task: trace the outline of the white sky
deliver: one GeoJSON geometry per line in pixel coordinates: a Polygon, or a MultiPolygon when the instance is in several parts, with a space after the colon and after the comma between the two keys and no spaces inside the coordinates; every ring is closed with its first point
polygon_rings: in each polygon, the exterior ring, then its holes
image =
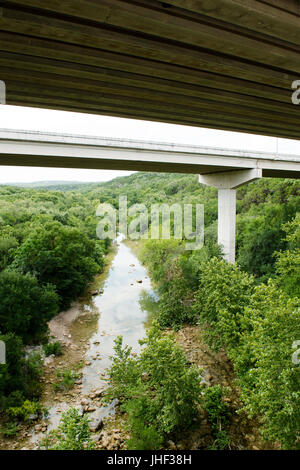
{"type": "MultiPolygon", "coordinates": [[[[249,150],[254,150],[275,152],[284,153],[300,154],[300,141],[261,136],[232,132],[145,121],[104,116],[100,116],[43,109],[0,105],[0,128],[47,131],[124,138],[199,145],[249,150]]],[[[56,180],[96,182],[109,180],[115,177],[133,173],[124,171],[67,169],[0,166],[0,183],[17,182],[50,181],[56,180]]]]}

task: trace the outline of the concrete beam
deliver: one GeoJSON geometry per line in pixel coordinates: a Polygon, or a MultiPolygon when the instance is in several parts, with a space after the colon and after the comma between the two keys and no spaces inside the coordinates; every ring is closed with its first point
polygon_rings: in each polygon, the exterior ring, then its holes
{"type": "Polygon", "coordinates": [[[235,263],[235,244],[236,222],[236,188],[237,188],[244,184],[262,177],[262,170],[255,168],[256,169],[231,171],[202,175],[199,176],[199,182],[218,189],[218,244],[223,247],[224,259],[231,263],[235,263]]]}
{"type": "Polygon", "coordinates": [[[262,177],[262,169],[256,168],[255,169],[245,170],[229,171],[211,174],[199,175],[199,182],[206,185],[214,187],[218,189],[232,189],[237,188],[242,185],[249,182],[262,177]]]}
{"type": "Polygon", "coordinates": [[[207,178],[203,183],[208,185],[223,184],[222,188],[229,187],[235,187],[254,178],[263,176],[276,177],[300,178],[300,155],[294,155],[236,150],[230,149],[164,143],[145,141],[53,133],[0,129],[0,165],[78,168],[103,169],[119,169],[126,170],[176,172],[201,174],[201,178],[207,178]],[[215,174],[219,175],[216,183],[215,174]]]}

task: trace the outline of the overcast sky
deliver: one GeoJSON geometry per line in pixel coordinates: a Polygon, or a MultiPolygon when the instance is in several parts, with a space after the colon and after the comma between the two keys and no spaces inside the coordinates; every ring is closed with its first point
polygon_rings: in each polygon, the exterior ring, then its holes
{"type": "MultiPolygon", "coordinates": [[[[0,105],[0,128],[47,131],[112,137],[189,144],[238,149],[276,152],[278,147],[279,153],[291,153],[300,155],[300,141],[297,141],[239,133],[153,122],[104,116],[99,116],[77,113],[31,108],[9,106],[0,105]]],[[[54,180],[87,181],[106,181],[118,176],[126,175],[133,172],[102,170],[90,170],[16,167],[0,166],[0,183],[44,181],[54,180]]]]}

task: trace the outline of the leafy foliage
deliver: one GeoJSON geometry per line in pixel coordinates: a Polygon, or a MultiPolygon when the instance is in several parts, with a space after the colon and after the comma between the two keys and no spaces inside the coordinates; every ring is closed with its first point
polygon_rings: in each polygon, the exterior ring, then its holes
{"type": "Polygon", "coordinates": [[[1,432],[2,436],[6,438],[10,438],[15,436],[18,434],[19,428],[19,424],[16,422],[10,421],[12,422],[8,422],[5,426],[2,427],[1,432]]]}
{"type": "Polygon", "coordinates": [[[223,260],[212,258],[209,262],[201,264],[199,268],[201,275],[200,274],[199,288],[196,294],[193,308],[198,318],[199,324],[209,325],[209,328],[205,331],[205,336],[209,344],[217,350],[223,347],[233,347],[238,344],[240,335],[247,326],[244,321],[243,314],[243,309],[249,303],[254,284],[253,278],[241,270],[238,266],[230,264],[223,260]]]}
{"type": "Polygon", "coordinates": [[[63,350],[60,342],[57,341],[43,345],[43,350],[46,356],[55,355],[55,356],[59,356],[63,354],[63,350]]]}
{"type": "Polygon", "coordinates": [[[12,267],[25,274],[29,273],[36,276],[38,280],[42,285],[51,284],[55,286],[56,290],[60,297],[60,307],[67,308],[72,300],[82,293],[89,282],[101,268],[94,259],[96,255],[95,250],[95,242],[91,240],[79,230],[75,228],[66,227],[58,222],[50,222],[41,227],[37,228],[26,240],[16,252],[15,258],[12,267]]]}
{"type": "Polygon", "coordinates": [[[261,417],[264,435],[269,439],[281,442],[286,449],[299,448],[300,396],[300,372],[299,365],[292,363],[292,343],[300,337],[300,302],[298,298],[291,299],[279,289],[274,282],[270,281],[268,285],[262,285],[256,288],[251,300],[245,311],[252,328],[242,336],[240,348],[231,352],[231,356],[234,360],[242,389],[242,398],[245,404],[245,410],[251,415],[257,415],[261,417]]]}
{"type": "Polygon", "coordinates": [[[91,438],[91,433],[89,429],[89,418],[85,415],[81,416],[78,410],[74,408],[72,408],[62,414],[62,419],[57,429],[50,432],[40,443],[41,448],[46,448],[46,450],[91,450],[94,448],[95,444],[91,438]]]}
{"type": "Polygon", "coordinates": [[[40,340],[44,337],[48,329],[47,322],[58,312],[58,297],[54,290],[53,286],[48,284],[40,287],[36,278],[29,274],[24,275],[14,271],[4,271],[0,273],[0,296],[1,300],[0,307],[0,331],[5,334],[11,332],[20,336],[25,343],[40,340]]]}
{"type": "Polygon", "coordinates": [[[168,335],[161,332],[156,322],[149,330],[146,337],[141,343],[144,347],[139,357],[134,359],[131,355],[131,348],[126,346],[122,349],[122,338],[118,337],[115,343],[115,354],[110,371],[110,386],[107,393],[107,400],[119,399],[122,404],[122,409],[128,413],[131,433],[130,448],[146,449],[150,444],[153,449],[160,447],[165,435],[190,425],[192,418],[197,416],[197,404],[200,400],[201,389],[199,371],[193,367],[188,368],[185,356],[172,335],[168,335]]]}
{"type": "Polygon", "coordinates": [[[283,289],[291,296],[295,296],[300,297],[300,213],[293,220],[283,226],[286,233],[285,241],[289,244],[287,250],[276,253],[277,258],[276,263],[276,271],[278,275],[278,282],[282,289],[283,289]]]}
{"type": "Polygon", "coordinates": [[[59,380],[58,382],[54,383],[53,388],[54,386],[54,390],[67,390],[71,389],[74,385],[76,380],[80,377],[80,374],[72,370],[68,369],[64,369],[56,371],[56,375],[59,380]]]}
{"type": "Polygon", "coordinates": [[[202,402],[202,406],[207,413],[209,422],[212,430],[212,433],[215,439],[213,449],[217,449],[224,450],[228,445],[228,437],[226,432],[226,428],[228,424],[229,418],[229,411],[228,406],[222,399],[226,394],[226,390],[219,385],[215,385],[207,388],[204,391],[202,402]]]}
{"type": "Polygon", "coordinates": [[[8,415],[13,419],[17,418],[18,419],[24,421],[28,421],[31,416],[32,415],[36,415],[41,414],[43,410],[41,405],[39,402],[33,401],[25,400],[21,406],[11,407],[10,406],[7,410],[8,415]]]}
{"type": "Polygon", "coordinates": [[[40,355],[33,353],[26,359],[21,339],[12,333],[4,335],[0,335],[0,340],[4,341],[6,345],[6,364],[0,364],[0,407],[3,409],[16,406],[21,406],[26,399],[30,400],[39,398],[41,392],[40,379],[42,372],[42,361],[40,355]]]}

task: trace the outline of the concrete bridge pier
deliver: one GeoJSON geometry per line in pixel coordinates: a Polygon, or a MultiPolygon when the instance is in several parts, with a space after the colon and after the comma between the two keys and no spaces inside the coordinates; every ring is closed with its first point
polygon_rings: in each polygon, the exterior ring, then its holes
{"type": "Polygon", "coordinates": [[[206,185],[214,187],[218,189],[218,244],[223,247],[224,257],[228,262],[233,263],[235,262],[235,245],[236,223],[236,188],[262,177],[262,169],[250,169],[248,170],[241,170],[199,175],[199,182],[206,185]]]}

